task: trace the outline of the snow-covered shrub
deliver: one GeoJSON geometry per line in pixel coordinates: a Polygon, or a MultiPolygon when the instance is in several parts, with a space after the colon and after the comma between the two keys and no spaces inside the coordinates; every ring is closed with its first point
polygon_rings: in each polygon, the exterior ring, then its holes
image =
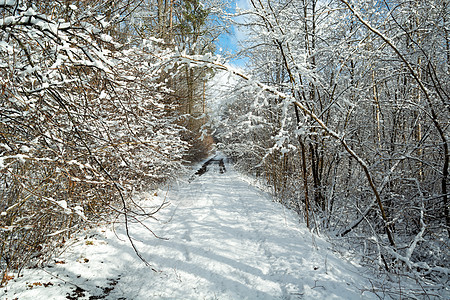
{"type": "Polygon", "coordinates": [[[154,43],[142,41],[139,49],[116,43],[110,35],[118,25],[111,22],[116,16],[100,14],[102,1],[89,3],[84,7],[69,6],[61,8],[54,2],[28,6],[29,1],[0,1],[0,238],[2,245],[0,252],[0,270],[4,276],[10,269],[19,269],[33,261],[37,263],[48,258],[56,247],[61,247],[71,233],[112,213],[129,213],[128,198],[137,190],[167,181],[180,170],[182,158],[188,144],[180,139],[182,128],[178,125],[176,106],[169,96],[170,90],[165,87],[162,69],[170,53],[154,43]]]}

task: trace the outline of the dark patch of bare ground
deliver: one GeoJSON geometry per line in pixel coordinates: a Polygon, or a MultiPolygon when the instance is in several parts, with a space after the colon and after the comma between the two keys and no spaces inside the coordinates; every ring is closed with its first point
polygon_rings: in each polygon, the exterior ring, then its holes
{"type": "Polygon", "coordinates": [[[223,158],[217,159],[213,157],[205,162],[191,177],[188,182],[192,182],[196,178],[204,174],[208,171],[208,167],[209,165],[214,163],[219,165],[219,173],[222,174],[226,172],[226,168],[225,166],[224,159],[223,158]]]}
{"type": "MultiPolygon", "coordinates": [[[[89,300],[107,299],[106,298],[114,289],[120,279],[120,275],[117,279],[108,279],[108,285],[105,287],[101,287],[97,286],[97,287],[102,289],[102,294],[94,296],[89,296],[89,300]]],[[[66,295],[66,299],[73,300],[75,300],[86,297],[86,290],[78,286],[76,286],[76,288],[69,294],[68,292],[66,295]]],[[[126,300],[126,298],[120,297],[122,298],[117,298],[117,300],[126,300]]]]}

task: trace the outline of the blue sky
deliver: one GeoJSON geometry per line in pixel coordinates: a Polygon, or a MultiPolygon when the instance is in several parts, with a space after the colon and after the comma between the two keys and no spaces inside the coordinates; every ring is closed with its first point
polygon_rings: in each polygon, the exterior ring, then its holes
{"type": "MultiPolygon", "coordinates": [[[[221,35],[216,43],[217,47],[216,53],[224,56],[228,53],[232,55],[237,53],[239,51],[238,40],[245,37],[234,25],[230,29],[230,33],[224,33],[221,35]]],[[[235,13],[236,9],[236,5],[241,8],[248,8],[247,0],[232,0],[228,12],[235,13]]],[[[230,60],[230,64],[242,67],[245,65],[246,59],[244,58],[235,58],[230,60]]]]}
{"type": "MultiPolygon", "coordinates": [[[[234,28],[232,28],[230,33],[228,34],[222,34],[219,38],[216,44],[218,45],[216,53],[225,56],[229,53],[232,55],[237,53],[238,50],[239,52],[238,40],[237,36],[234,30],[234,28]]],[[[244,66],[247,59],[243,58],[234,58],[230,60],[230,63],[237,66],[244,66]]]]}

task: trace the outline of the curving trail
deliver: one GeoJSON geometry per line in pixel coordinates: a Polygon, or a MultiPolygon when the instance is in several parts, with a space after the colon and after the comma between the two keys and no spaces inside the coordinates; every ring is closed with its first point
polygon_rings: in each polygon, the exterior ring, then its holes
{"type": "MultiPolygon", "coordinates": [[[[153,271],[138,260],[124,237],[122,228],[116,228],[119,241],[111,230],[105,229],[87,233],[87,238],[78,240],[58,259],[64,263],[56,263],[42,270],[27,270],[23,278],[8,284],[5,298],[31,299],[45,295],[46,299],[367,299],[376,298],[372,293],[361,291],[370,287],[369,283],[359,274],[363,269],[337,257],[330,249],[330,245],[318,237],[314,237],[303,225],[299,224],[295,215],[278,204],[271,201],[270,197],[253,186],[235,172],[231,166],[218,159],[209,163],[205,172],[192,178],[191,182],[172,189],[166,197],[171,204],[159,213],[158,221],[149,219],[145,223],[157,234],[169,240],[156,239],[139,224],[132,225],[132,235],[139,250],[158,272],[153,271]],[[26,282],[53,283],[46,287],[37,285],[30,289],[24,288],[26,282]]],[[[159,197],[152,197],[151,206],[165,197],[162,192],[159,197]]]]}

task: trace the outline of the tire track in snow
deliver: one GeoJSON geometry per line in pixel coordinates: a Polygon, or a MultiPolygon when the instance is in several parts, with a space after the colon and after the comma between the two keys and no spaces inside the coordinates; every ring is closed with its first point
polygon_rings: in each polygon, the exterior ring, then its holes
{"type": "MultiPolygon", "coordinates": [[[[228,270],[232,276],[232,280],[236,281],[232,284],[238,286],[241,282],[245,285],[251,285],[252,277],[261,278],[266,274],[259,268],[257,260],[253,259],[253,265],[249,265],[248,259],[255,256],[259,245],[257,241],[260,237],[252,238],[255,234],[252,230],[252,228],[245,217],[245,209],[243,210],[241,195],[248,192],[248,187],[246,183],[237,184],[227,176],[217,175],[221,173],[213,170],[191,183],[191,189],[202,192],[197,192],[181,199],[179,201],[191,202],[190,197],[196,197],[196,203],[193,208],[198,218],[196,221],[201,229],[198,234],[193,240],[197,241],[197,244],[210,244],[208,249],[213,251],[202,252],[197,249],[190,248],[193,255],[200,255],[209,259],[208,268],[214,270],[228,270]],[[214,237],[220,241],[212,244],[204,230],[208,231],[208,227],[215,227],[207,222],[212,222],[222,230],[215,230],[214,237]],[[199,188],[204,185],[203,180],[208,182],[207,189],[199,188]]],[[[260,290],[259,292],[263,298],[271,298],[270,294],[265,295],[260,290]]],[[[225,285],[222,289],[226,290],[231,288],[225,285]]],[[[280,290],[277,286],[272,288],[276,290],[280,290]]]]}

